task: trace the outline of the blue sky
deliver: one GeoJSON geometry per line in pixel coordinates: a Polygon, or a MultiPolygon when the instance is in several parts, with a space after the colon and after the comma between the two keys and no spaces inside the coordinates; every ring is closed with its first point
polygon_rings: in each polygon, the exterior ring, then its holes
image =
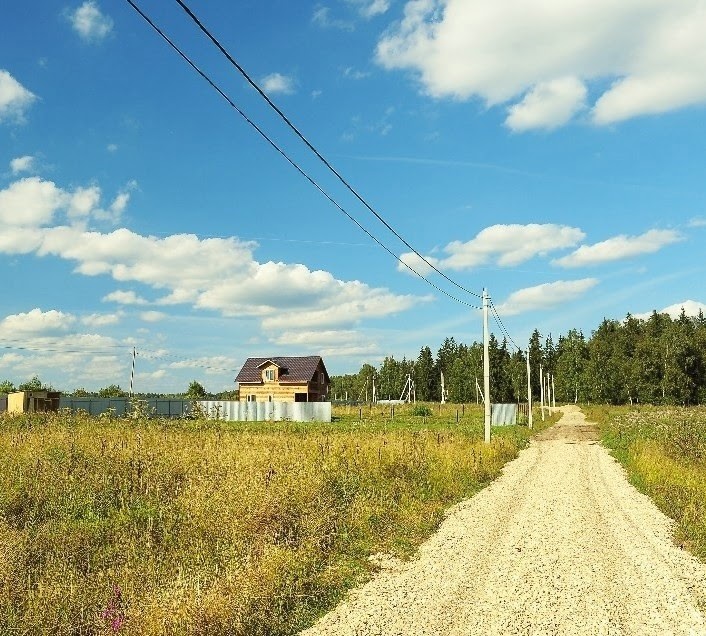
{"type": "MultiPolygon", "coordinates": [[[[416,357],[421,346],[437,348],[447,335],[467,343],[482,338],[479,300],[443,279],[379,223],[300,142],[173,1],[141,0],[138,4],[322,188],[403,261],[460,302],[455,301],[410,272],[360,230],[280,156],[122,0],[64,3],[31,0],[6,7],[0,51],[0,258],[4,284],[0,315],[0,376],[20,383],[35,374],[63,390],[128,384],[132,346],[138,350],[135,390],[180,392],[195,378],[212,391],[227,389],[247,356],[322,354],[331,374],[357,371],[363,362],[379,363],[385,355],[416,357]]],[[[606,317],[706,308],[704,241],[706,237],[706,10],[700,2],[649,0],[548,2],[544,0],[332,0],[321,2],[193,0],[192,10],[314,144],[416,251],[451,279],[479,295],[486,286],[514,342],[524,347],[533,328],[555,337],[575,327],[588,334],[606,317]]]]}

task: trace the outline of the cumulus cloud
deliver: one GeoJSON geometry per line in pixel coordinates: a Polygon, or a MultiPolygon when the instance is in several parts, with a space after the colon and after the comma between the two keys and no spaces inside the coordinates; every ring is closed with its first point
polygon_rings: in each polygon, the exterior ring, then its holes
{"type": "Polygon", "coordinates": [[[661,113],[706,101],[706,6],[697,2],[664,2],[660,0],[626,0],[617,3],[606,0],[575,0],[571,2],[548,2],[544,0],[497,0],[491,4],[462,0],[408,0],[402,19],[384,34],[377,45],[377,61],[387,69],[411,70],[418,78],[425,92],[436,98],[481,99],[489,106],[511,103],[507,125],[519,131],[533,127],[550,128],[564,124],[581,109],[587,83],[599,92],[590,115],[596,124],[609,124],[640,115],[661,113]]]}
{"type": "Polygon", "coordinates": [[[672,230],[650,230],[639,236],[632,236],[620,235],[592,245],[583,245],[571,254],[553,261],[553,263],[568,268],[595,265],[625,259],[644,254],[654,253],[666,246],[683,240],[683,236],[679,232],[672,230]]]}
{"type": "Polygon", "coordinates": [[[113,28],[113,20],[108,16],[101,12],[96,2],[92,0],[88,0],[70,14],[70,20],[73,28],[83,40],[90,42],[96,42],[104,40],[110,33],[113,28]]]}
{"type": "Polygon", "coordinates": [[[84,316],[81,319],[81,323],[87,326],[93,327],[97,327],[113,325],[119,323],[123,316],[123,312],[116,312],[118,313],[102,314],[96,313],[84,316]]]}
{"type": "Polygon", "coordinates": [[[434,271],[431,265],[439,268],[440,264],[439,260],[431,256],[426,256],[422,258],[417,254],[413,252],[409,252],[400,254],[400,261],[397,266],[397,270],[414,275],[419,274],[425,277],[434,271]]]}
{"type": "Polygon", "coordinates": [[[150,323],[163,321],[167,316],[164,312],[156,311],[147,311],[140,314],[140,319],[146,322],[150,322],[150,323]]]}
{"type": "MultiPolygon", "coordinates": [[[[706,316],[706,304],[704,303],[692,300],[687,300],[680,303],[676,303],[660,310],[656,313],[667,314],[673,319],[679,318],[683,309],[687,316],[693,317],[697,317],[701,311],[706,316]]],[[[646,312],[644,313],[634,314],[633,317],[645,320],[649,319],[652,312],[646,312]]]]}
{"type": "MultiPolygon", "coordinates": [[[[92,218],[117,222],[125,209],[130,197],[127,189],[118,194],[106,211],[100,207],[101,190],[98,186],[78,187],[72,191],[63,190],[53,182],[34,176],[16,180],[0,192],[0,223],[9,227],[10,232],[17,228],[27,228],[45,226],[54,222],[58,213],[65,213],[68,221],[73,224],[78,223],[84,224],[92,218]]],[[[131,183],[126,188],[131,189],[131,183]]],[[[0,237],[0,244],[4,241],[0,237]]]]}
{"type": "Polygon", "coordinates": [[[105,302],[113,302],[125,305],[143,305],[148,304],[148,301],[138,295],[133,291],[116,290],[104,296],[102,300],[105,302]]]}
{"type": "Polygon", "coordinates": [[[3,225],[24,227],[45,225],[53,220],[54,214],[68,203],[66,193],[52,182],[43,180],[38,177],[29,177],[14,182],[5,189],[0,191],[0,221],[3,225]]]}
{"type": "Polygon", "coordinates": [[[10,165],[11,170],[13,175],[16,175],[22,172],[29,172],[33,171],[34,167],[35,159],[33,156],[26,155],[24,156],[15,158],[11,160],[10,165]]]}
{"type": "Polygon", "coordinates": [[[507,316],[519,314],[541,309],[545,310],[578,299],[598,284],[598,280],[594,278],[585,278],[580,280],[566,281],[561,280],[522,289],[512,293],[504,302],[495,305],[498,312],[501,316],[507,316]]]}
{"type": "Polygon", "coordinates": [[[0,68],[0,123],[7,121],[18,123],[24,122],[27,109],[36,101],[37,97],[31,92],[23,86],[6,70],[0,68]]]}
{"type": "Polygon", "coordinates": [[[65,332],[77,321],[75,316],[55,310],[51,310],[44,312],[39,308],[35,308],[28,312],[6,316],[0,323],[0,337],[7,339],[31,336],[47,336],[65,332]]]}
{"type": "MultiPolygon", "coordinates": [[[[453,241],[442,249],[448,255],[444,258],[426,258],[440,269],[453,270],[463,270],[470,269],[490,263],[509,267],[518,265],[534,257],[546,255],[550,252],[575,246],[586,235],[578,228],[553,224],[497,224],[484,229],[474,238],[468,242],[453,241]]],[[[430,269],[421,259],[412,253],[405,253],[400,258],[418,272],[424,274],[429,273],[430,269]]],[[[400,263],[397,268],[401,271],[410,271],[400,263]]]]}
{"type": "Polygon", "coordinates": [[[313,331],[303,330],[301,331],[285,331],[272,338],[271,342],[278,345],[287,347],[289,351],[293,348],[309,351],[313,350],[324,356],[347,356],[373,354],[379,353],[379,346],[357,331],[351,330],[321,330],[313,331]]]}
{"type": "MultiPolygon", "coordinates": [[[[75,273],[87,276],[108,276],[120,283],[136,283],[158,292],[156,304],[164,306],[182,304],[231,316],[258,318],[266,328],[280,329],[309,324],[313,326],[354,324],[359,320],[396,314],[428,299],[407,295],[397,295],[383,288],[374,288],[358,281],[341,281],[325,271],[308,269],[305,265],[277,262],[258,262],[253,255],[255,244],[232,237],[203,239],[191,234],[178,234],[161,238],[141,235],[124,228],[106,232],[87,229],[83,223],[48,226],[59,208],[64,208],[70,221],[83,217],[98,201],[98,186],[67,193],[51,183],[32,178],[18,182],[0,193],[0,222],[7,224],[0,236],[0,253],[11,254],[22,253],[56,257],[75,263],[75,273]],[[17,210],[22,210],[23,216],[17,217],[17,210]]],[[[125,305],[145,305],[149,302],[131,290],[117,290],[106,295],[102,300],[125,305]]],[[[127,197],[115,199],[111,207],[121,209],[127,201],[127,197]]],[[[90,218],[97,218],[97,212],[91,211],[90,218]]],[[[157,313],[145,314],[155,320],[157,313]]]]}
{"type": "Polygon", "coordinates": [[[515,131],[522,131],[539,128],[552,129],[563,125],[573,118],[575,114],[584,108],[587,94],[587,88],[580,80],[574,77],[567,77],[540,83],[534,86],[525,96],[522,101],[510,107],[506,123],[509,128],[515,131]]]}
{"type": "Polygon", "coordinates": [[[261,84],[264,91],[269,94],[279,93],[284,94],[290,94],[294,93],[294,83],[292,78],[279,73],[272,73],[261,79],[261,84]]]}

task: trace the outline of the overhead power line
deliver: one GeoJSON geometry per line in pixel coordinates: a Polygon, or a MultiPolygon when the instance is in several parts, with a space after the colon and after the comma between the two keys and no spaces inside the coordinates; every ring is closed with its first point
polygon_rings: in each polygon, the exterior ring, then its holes
{"type": "Polygon", "coordinates": [[[491,308],[494,318],[498,324],[502,332],[509,342],[514,346],[517,351],[523,351],[516,343],[512,338],[502,320],[491,298],[490,303],[491,308]]]}
{"type": "MultiPolygon", "coordinates": [[[[389,254],[410,271],[438,291],[453,300],[461,304],[474,309],[480,309],[444,290],[412,267],[374,235],[346,210],[306,172],[259,126],[202,70],[145,14],[133,0],[125,0],[176,53],[215,90],[220,94],[224,100],[277,152],[291,165],[333,205],[362,231],[389,254]]],[[[414,250],[412,251],[431,266],[434,270],[439,271],[414,250]]],[[[476,296],[478,295],[454,283],[460,289],[476,296]]],[[[450,279],[441,273],[444,278],[450,279]]]]}
{"type": "MultiPolygon", "coordinates": [[[[481,294],[471,291],[445,274],[431,262],[420,253],[394,229],[350,183],[320,152],[288,117],[272,100],[258,84],[226,49],[200,20],[183,0],[175,0],[204,34],[208,38],[286,124],[351,193],[397,238],[429,267],[457,288],[476,297],[481,298],[481,294]]],[[[133,0],[127,0],[131,5],[133,0]]]]}

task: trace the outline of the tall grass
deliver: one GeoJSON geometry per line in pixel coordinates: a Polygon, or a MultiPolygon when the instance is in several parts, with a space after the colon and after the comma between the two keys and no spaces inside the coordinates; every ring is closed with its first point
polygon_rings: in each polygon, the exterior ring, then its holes
{"type": "Polygon", "coordinates": [[[347,588],[368,578],[375,567],[367,557],[379,551],[406,558],[439,525],[446,507],[482,488],[526,443],[529,432],[519,426],[498,430],[491,445],[482,444],[481,411],[469,408],[457,418],[453,408],[416,418],[398,408],[393,421],[387,409],[342,411],[331,424],[255,423],[222,423],[207,421],[112,420],[65,414],[1,418],[0,424],[0,633],[41,634],[237,635],[292,634],[311,623],[322,612],[336,603],[347,588]]]}
{"type": "Polygon", "coordinates": [[[588,418],[600,424],[602,431],[603,441],[627,470],[631,482],[640,490],[652,498],[662,511],[676,521],[675,540],[706,562],[706,407],[587,407],[586,411],[588,418]]]}

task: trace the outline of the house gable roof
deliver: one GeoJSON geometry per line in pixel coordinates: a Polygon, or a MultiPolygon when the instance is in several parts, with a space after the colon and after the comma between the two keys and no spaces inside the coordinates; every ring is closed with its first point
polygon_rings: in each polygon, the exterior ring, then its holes
{"type": "Polygon", "coordinates": [[[271,363],[279,366],[279,383],[306,383],[312,380],[320,362],[321,363],[327,383],[330,379],[321,356],[283,357],[264,357],[248,358],[235,379],[238,383],[262,383],[261,368],[271,363]]]}

